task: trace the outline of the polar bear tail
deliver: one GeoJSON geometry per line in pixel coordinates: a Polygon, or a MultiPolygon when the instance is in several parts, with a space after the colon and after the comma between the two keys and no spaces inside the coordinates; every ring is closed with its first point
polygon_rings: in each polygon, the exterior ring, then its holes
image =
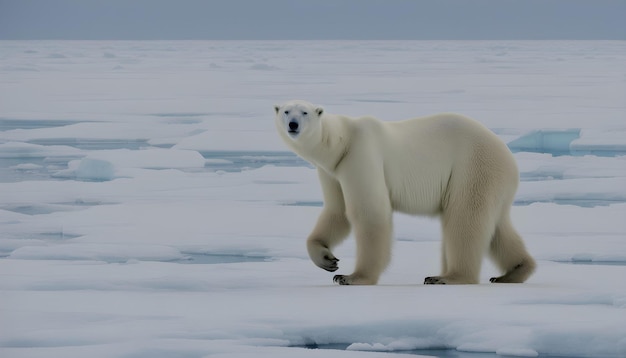
{"type": "Polygon", "coordinates": [[[490,246],[490,255],[495,264],[499,267],[504,274],[499,277],[493,277],[490,281],[494,283],[521,283],[527,280],[535,270],[536,264],[534,260],[527,251],[521,237],[514,228],[511,222],[508,212],[506,212],[497,226],[492,240],[490,246]]]}

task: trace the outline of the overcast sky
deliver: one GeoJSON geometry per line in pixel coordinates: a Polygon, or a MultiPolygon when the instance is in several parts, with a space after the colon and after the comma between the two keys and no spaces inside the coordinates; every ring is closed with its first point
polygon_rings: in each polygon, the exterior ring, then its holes
{"type": "Polygon", "coordinates": [[[0,39],[225,39],[229,40],[240,39],[613,39],[626,40],[626,0],[201,0],[0,0],[0,39]]]}

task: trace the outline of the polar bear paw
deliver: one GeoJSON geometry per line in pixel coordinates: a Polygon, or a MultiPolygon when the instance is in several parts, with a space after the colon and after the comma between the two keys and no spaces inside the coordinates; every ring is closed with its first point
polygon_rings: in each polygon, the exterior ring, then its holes
{"type": "Polygon", "coordinates": [[[350,285],[351,283],[351,281],[347,275],[335,275],[332,281],[340,285],[350,285]]]}
{"type": "Polygon", "coordinates": [[[438,276],[435,276],[431,277],[426,277],[423,284],[428,285],[443,284],[447,284],[446,280],[442,277],[438,276]]]}
{"type": "Polygon", "coordinates": [[[446,285],[444,284],[453,285],[474,284],[478,284],[478,278],[474,278],[466,276],[456,275],[447,275],[443,276],[438,276],[426,277],[424,281],[424,285],[446,285]]]}
{"type": "Polygon", "coordinates": [[[496,277],[492,277],[489,282],[496,283],[522,283],[534,272],[536,265],[533,259],[529,258],[522,262],[518,264],[502,276],[496,277]]]}
{"type": "Polygon", "coordinates": [[[329,252],[328,254],[323,255],[322,260],[317,262],[318,266],[323,269],[327,271],[332,272],[336,271],[338,268],[338,261],[340,260],[335,257],[329,252]]]}
{"type": "Polygon", "coordinates": [[[373,279],[362,276],[364,275],[355,274],[350,275],[335,275],[333,279],[334,282],[340,285],[374,285],[377,283],[377,279],[373,279]]]}
{"type": "Polygon", "coordinates": [[[335,257],[327,246],[323,244],[316,240],[309,240],[307,244],[307,248],[311,259],[315,265],[327,271],[332,272],[336,271],[338,269],[338,265],[339,259],[335,257]]]}

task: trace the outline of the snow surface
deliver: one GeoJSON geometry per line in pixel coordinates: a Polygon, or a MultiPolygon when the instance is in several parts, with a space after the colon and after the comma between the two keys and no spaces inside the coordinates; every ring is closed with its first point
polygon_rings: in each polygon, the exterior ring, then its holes
{"type": "MultiPolygon", "coordinates": [[[[313,42],[76,42],[0,41],[0,357],[395,357],[390,352],[459,357],[517,356],[626,357],[626,184],[626,46],[625,42],[313,42]],[[537,273],[523,285],[492,285],[487,279],[498,272],[486,261],[480,286],[423,286],[423,277],[438,273],[440,229],[437,220],[396,215],[394,259],[377,287],[339,287],[332,284],[332,275],[313,266],[303,244],[321,208],[321,195],[314,169],[287,151],[274,131],[272,105],[297,97],[323,105],[328,111],[353,115],[369,114],[391,120],[445,111],[460,112],[480,120],[512,145],[522,178],[512,217],[539,265],[537,273]]],[[[335,251],[341,259],[340,273],[349,273],[354,263],[354,240],[349,239],[335,251]]]]}

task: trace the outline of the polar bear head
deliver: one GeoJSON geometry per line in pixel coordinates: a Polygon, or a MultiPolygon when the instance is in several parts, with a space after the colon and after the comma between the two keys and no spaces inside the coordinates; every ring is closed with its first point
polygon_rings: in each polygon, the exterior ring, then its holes
{"type": "Polygon", "coordinates": [[[323,108],[314,105],[306,101],[294,100],[281,105],[274,105],[276,115],[275,122],[278,131],[285,142],[289,145],[304,144],[308,143],[316,145],[320,143],[322,132],[321,123],[320,119],[324,111],[323,108]]]}

